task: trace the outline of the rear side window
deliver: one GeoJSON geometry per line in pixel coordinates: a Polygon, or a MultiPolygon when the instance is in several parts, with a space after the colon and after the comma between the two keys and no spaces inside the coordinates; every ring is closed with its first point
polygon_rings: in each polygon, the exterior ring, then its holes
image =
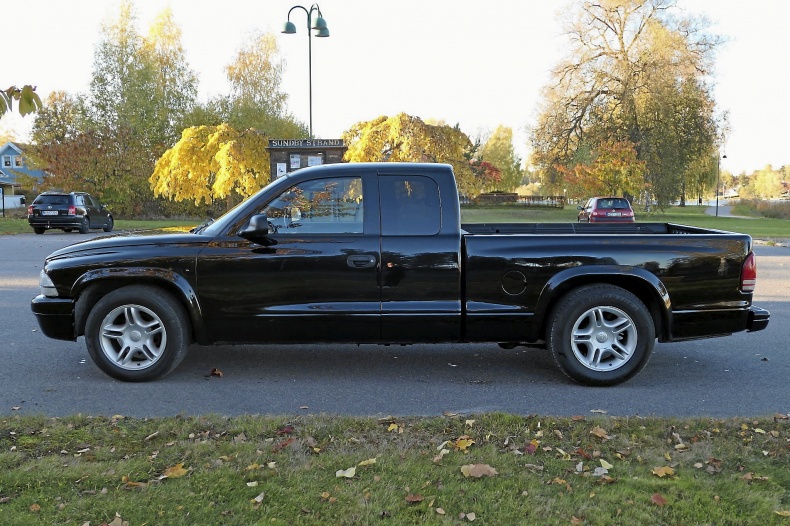
{"type": "Polygon", "coordinates": [[[435,181],[429,177],[419,176],[380,176],[379,180],[382,235],[420,235],[424,236],[437,234],[441,227],[441,215],[439,189],[435,181]]]}
{"type": "Polygon", "coordinates": [[[53,205],[69,205],[69,196],[65,195],[40,195],[35,199],[34,204],[53,205]]]}

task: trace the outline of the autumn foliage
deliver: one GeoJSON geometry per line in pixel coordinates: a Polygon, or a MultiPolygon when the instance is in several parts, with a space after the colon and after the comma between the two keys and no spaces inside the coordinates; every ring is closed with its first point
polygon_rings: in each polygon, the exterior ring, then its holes
{"type": "Polygon", "coordinates": [[[564,174],[565,181],[572,193],[577,196],[594,195],[620,195],[637,193],[643,182],[643,176],[645,168],[645,162],[638,159],[636,150],[632,142],[610,140],[603,143],[593,151],[590,159],[569,168],[562,166],[557,166],[558,171],[564,174]]]}
{"type": "Polygon", "coordinates": [[[438,125],[428,124],[418,117],[401,113],[391,117],[381,116],[373,120],[356,123],[342,136],[348,148],[344,160],[351,162],[430,162],[451,164],[455,172],[458,188],[461,193],[472,197],[489,188],[491,182],[500,177],[499,170],[489,164],[471,160],[473,145],[469,137],[458,128],[442,124],[438,125]]]}
{"type": "Polygon", "coordinates": [[[155,196],[163,196],[176,201],[192,200],[197,204],[204,202],[210,206],[216,200],[237,196],[248,197],[269,182],[270,168],[267,137],[254,130],[238,131],[227,124],[216,126],[198,126],[185,129],[180,140],[159,159],[149,181],[155,196]]]}

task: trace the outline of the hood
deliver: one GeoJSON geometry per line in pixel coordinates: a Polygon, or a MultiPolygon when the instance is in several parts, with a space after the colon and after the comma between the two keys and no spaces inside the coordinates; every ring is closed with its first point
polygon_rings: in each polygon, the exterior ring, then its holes
{"type": "Polygon", "coordinates": [[[47,259],[62,257],[72,257],[87,252],[100,252],[113,251],[118,248],[125,247],[158,245],[162,246],[171,245],[206,245],[213,237],[190,233],[186,227],[172,227],[174,228],[122,232],[105,235],[89,240],[79,242],[54,251],[49,255],[47,259]]]}

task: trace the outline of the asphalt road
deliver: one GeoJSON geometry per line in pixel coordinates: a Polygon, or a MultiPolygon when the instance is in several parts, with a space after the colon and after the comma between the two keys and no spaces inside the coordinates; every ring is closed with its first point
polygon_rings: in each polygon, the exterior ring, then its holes
{"type": "Polygon", "coordinates": [[[755,303],[772,311],[771,323],[765,331],[706,340],[658,345],[650,362],[640,376],[620,386],[594,389],[573,384],[560,373],[546,351],[521,348],[506,352],[495,345],[419,345],[415,346],[297,345],[192,347],[183,365],[164,379],[144,384],[122,383],[103,374],[91,363],[82,338],[76,342],[52,341],[40,332],[28,302],[38,293],[37,278],[45,256],[55,249],[93,236],[52,232],[0,237],[0,415],[20,414],[67,415],[77,413],[108,416],[118,414],[135,417],[210,414],[298,414],[317,413],[374,416],[438,415],[446,411],[464,414],[495,411],[562,416],[583,415],[600,410],[612,415],[751,417],[790,412],[790,358],[787,326],[790,316],[790,248],[758,245],[758,280],[755,303]],[[222,377],[208,375],[215,368],[223,372],[222,377]]]}

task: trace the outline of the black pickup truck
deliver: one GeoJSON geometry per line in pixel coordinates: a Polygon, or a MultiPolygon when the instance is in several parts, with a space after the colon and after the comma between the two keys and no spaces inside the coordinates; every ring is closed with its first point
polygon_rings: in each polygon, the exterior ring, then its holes
{"type": "Polygon", "coordinates": [[[519,345],[546,346],[567,376],[585,385],[613,385],[632,378],[646,365],[656,341],[669,342],[765,329],[770,313],[751,304],[757,272],[750,236],[665,223],[601,224],[461,224],[458,195],[452,167],[443,164],[353,163],[304,168],[280,178],[216,220],[186,232],[144,232],[105,236],[61,249],[48,256],[40,276],[41,294],[32,300],[32,308],[45,335],[71,341],[84,334],[88,352],[98,367],[113,377],[128,381],[150,380],[169,373],[182,361],[190,344],[333,342],[396,344],[443,342],[496,342],[505,349],[519,345]]]}

